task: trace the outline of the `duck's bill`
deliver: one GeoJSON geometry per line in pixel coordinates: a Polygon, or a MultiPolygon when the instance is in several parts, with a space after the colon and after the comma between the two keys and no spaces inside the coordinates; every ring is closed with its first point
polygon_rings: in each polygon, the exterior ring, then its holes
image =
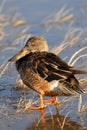
{"type": "Polygon", "coordinates": [[[26,48],[28,47],[25,47],[14,56],[10,59],[7,61],[11,62],[15,62],[26,55],[30,53],[28,49],[26,48]]]}

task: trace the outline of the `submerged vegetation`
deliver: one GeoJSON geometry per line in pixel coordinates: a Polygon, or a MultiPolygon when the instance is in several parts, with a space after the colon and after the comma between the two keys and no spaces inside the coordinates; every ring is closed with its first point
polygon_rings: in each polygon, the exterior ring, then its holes
{"type": "MultiPolygon", "coordinates": [[[[34,116],[30,110],[29,111],[30,106],[38,102],[38,98],[34,92],[33,92],[23,84],[20,78],[17,74],[14,65],[10,65],[8,62],[9,57],[22,46],[23,46],[28,38],[34,34],[28,33],[29,29],[28,25],[26,20],[21,18],[20,17],[19,13],[14,14],[14,16],[8,15],[4,13],[3,12],[4,5],[5,5],[7,1],[3,0],[1,4],[0,5],[0,56],[1,54],[0,63],[0,93],[2,93],[0,97],[0,124],[2,124],[3,120],[7,119],[9,123],[11,119],[12,124],[15,120],[21,120],[24,118],[23,115],[24,113],[27,118],[35,120],[33,117],[34,116]],[[7,32],[10,28],[11,32],[7,32]],[[31,118],[26,114],[30,114],[31,118]],[[3,93],[4,90],[8,92],[3,93]],[[23,27],[24,28],[19,28],[19,27],[23,27]]],[[[65,32],[64,39],[55,47],[52,45],[54,48],[50,49],[51,52],[53,52],[58,55],[62,55],[63,59],[67,61],[69,65],[73,66],[78,69],[87,70],[87,39],[85,34],[87,34],[87,29],[73,27],[74,19],[73,9],[66,9],[66,5],[59,10],[55,13],[44,18],[41,24],[45,31],[50,32],[51,29],[56,27],[58,29],[62,29],[62,26],[65,25],[65,32]],[[71,53],[69,54],[69,56],[67,52],[71,53]]],[[[50,125],[56,129],[56,128],[60,128],[61,130],[66,129],[68,128],[68,124],[70,129],[74,130],[74,128],[78,129],[82,128],[85,130],[85,120],[82,118],[84,114],[86,117],[87,109],[87,103],[85,99],[84,100],[85,93],[82,97],[82,95],[78,95],[73,97],[60,97],[59,102],[59,113],[64,113],[65,115],[66,116],[55,115],[52,111],[49,106],[48,106],[46,114],[48,115],[46,119],[45,120],[46,123],[49,122],[47,128],[50,128],[50,125]],[[75,123],[74,121],[70,121],[70,117],[69,119],[68,116],[69,114],[73,113],[74,109],[73,104],[75,105],[75,100],[78,104],[75,110],[77,114],[77,116],[79,115],[81,119],[80,125],[77,125],[80,123],[75,123]],[[75,127],[71,128],[71,124],[75,124],[75,127]],[[70,112],[69,106],[71,108],[73,107],[70,112]],[[50,117],[49,115],[48,113],[50,113],[50,117]]],[[[81,75],[83,76],[78,76],[78,77],[80,84],[83,88],[87,87],[87,75],[81,75]]],[[[34,128],[34,126],[33,122],[31,128],[27,128],[27,130],[34,129],[35,127],[40,127],[42,128],[40,123],[42,119],[42,115],[41,118],[39,116],[34,128]]]]}

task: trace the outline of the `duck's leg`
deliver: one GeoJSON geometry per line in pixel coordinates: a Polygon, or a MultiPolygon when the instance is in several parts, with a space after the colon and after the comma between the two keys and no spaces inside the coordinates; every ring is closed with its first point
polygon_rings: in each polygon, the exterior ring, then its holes
{"type": "Polygon", "coordinates": [[[44,101],[43,102],[43,97],[40,93],[39,98],[40,96],[40,106],[41,108],[45,108],[44,101]]]}
{"type": "Polygon", "coordinates": [[[58,110],[58,105],[59,107],[58,98],[57,96],[52,99],[48,100],[44,100],[44,104],[53,105],[55,105],[56,109],[57,112],[58,110]]]}
{"type": "Polygon", "coordinates": [[[39,94],[40,100],[40,106],[34,106],[30,109],[34,110],[38,110],[43,109],[47,106],[44,105],[43,99],[43,95],[39,94]]]}
{"type": "Polygon", "coordinates": [[[44,100],[44,104],[54,105],[58,104],[58,97],[57,96],[52,99],[48,100],[44,100]]]}

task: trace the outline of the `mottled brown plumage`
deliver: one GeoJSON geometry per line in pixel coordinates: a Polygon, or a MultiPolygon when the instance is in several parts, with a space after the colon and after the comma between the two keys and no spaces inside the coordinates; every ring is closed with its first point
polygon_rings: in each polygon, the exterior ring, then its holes
{"type": "MultiPolygon", "coordinates": [[[[84,92],[80,86],[78,81],[74,75],[74,74],[78,74],[87,73],[84,71],[75,70],[59,57],[56,55],[50,52],[48,52],[48,46],[44,38],[38,36],[32,37],[31,37],[27,42],[23,49],[8,61],[12,62],[16,62],[16,67],[20,75],[20,76],[24,83],[25,84],[35,91],[40,95],[40,107],[37,108],[42,108],[44,107],[44,103],[42,97],[45,96],[67,96],[74,95],[79,93],[80,94],[84,92]]],[[[51,105],[52,102],[53,103],[56,101],[56,97],[54,101],[49,101],[51,105]]]]}

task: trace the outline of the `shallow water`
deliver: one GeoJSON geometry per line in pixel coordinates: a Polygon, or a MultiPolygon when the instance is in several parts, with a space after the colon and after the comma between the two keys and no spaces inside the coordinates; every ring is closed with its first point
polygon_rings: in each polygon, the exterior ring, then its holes
{"type": "MultiPolygon", "coordinates": [[[[78,40],[74,46],[69,47],[63,51],[60,55],[63,58],[68,58],[65,60],[68,60],[73,53],[80,48],[86,46],[87,44],[87,43],[82,41],[86,41],[86,36],[87,32],[86,28],[87,24],[87,1],[75,0],[76,1],[70,0],[64,0],[60,1],[56,0],[55,1],[43,0],[45,1],[37,0],[31,0],[33,1],[27,0],[28,1],[21,0],[17,1],[19,0],[12,1],[14,0],[9,0],[7,1],[6,1],[2,10],[1,13],[2,14],[9,18],[9,22],[10,24],[3,29],[5,33],[5,35],[1,41],[0,42],[0,60],[1,66],[5,61],[5,63],[4,67],[7,63],[8,59],[16,53],[24,45],[27,38],[28,37],[32,35],[40,35],[46,38],[48,42],[50,50],[51,49],[58,45],[63,41],[66,34],[69,28],[70,24],[73,25],[70,27],[75,28],[86,29],[85,30],[85,34],[81,36],[80,40],[78,40]],[[66,22],[62,23],[60,21],[57,23],[52,24],[55,14],[62,8],[64,8],[64,12],[68,9],[73,9],[67,14],[73,14],[73,18],[66,22]],[[17,17],[16,21],[22,19],[28,21],[26,22],[28,23],[23,26],[13,27],[12,22],[11,20],[17,16],[17,17]],[[18,15],[19,12],[22,15],[18,15]],[[22,39],[23,35],[25,37],[22,39]]],[[[30,90],[22,89],[16,90],[18,89],[13,89],[14,84],[18,74],[16,70],[14,65],[9,65],[9,66],[5,72],[0,78],[0,130],[20,130],[18,129],[25,130],[49,130],[47,129],[54,130],[59,129],[70,130],[68,129],[74,130],[87,129],[87,114],[86,112],[80,113],[82,114],[78,116],[77,110],[78,108],[78,98],[74,98],[70,101],[59,106],[59,113],[56,113],[56,110],[54,106],[47,106],[46,111],[31,111],[23,112],[22,105],[19,109],[20,113],[17,113],[18,108],[18,103],[20,99],[24,99],[24,101],[26,97],[26,101],[33,98],[34,96],[34,101],[38,100],[38,98],[37,94],[30,90]]],[[[87,97],[85,93],[83,96],[83,104],[86,104],[86,101],[87,97]]],[[[82,59],[77,65],[87,60],[87,57],[86,59],[82,59]]],[[[59,102],[61,102],[62,101],[64,97],[59,97],[59,102]]],[[[3,68],[0,68],[0,73],[1,73],[3,68]]],[[[79,32],[79,29],[76,33],[76,36],[79,32]]],[[[85,52],[83,53],[87,53],[87,48],[85,52]]]]}

